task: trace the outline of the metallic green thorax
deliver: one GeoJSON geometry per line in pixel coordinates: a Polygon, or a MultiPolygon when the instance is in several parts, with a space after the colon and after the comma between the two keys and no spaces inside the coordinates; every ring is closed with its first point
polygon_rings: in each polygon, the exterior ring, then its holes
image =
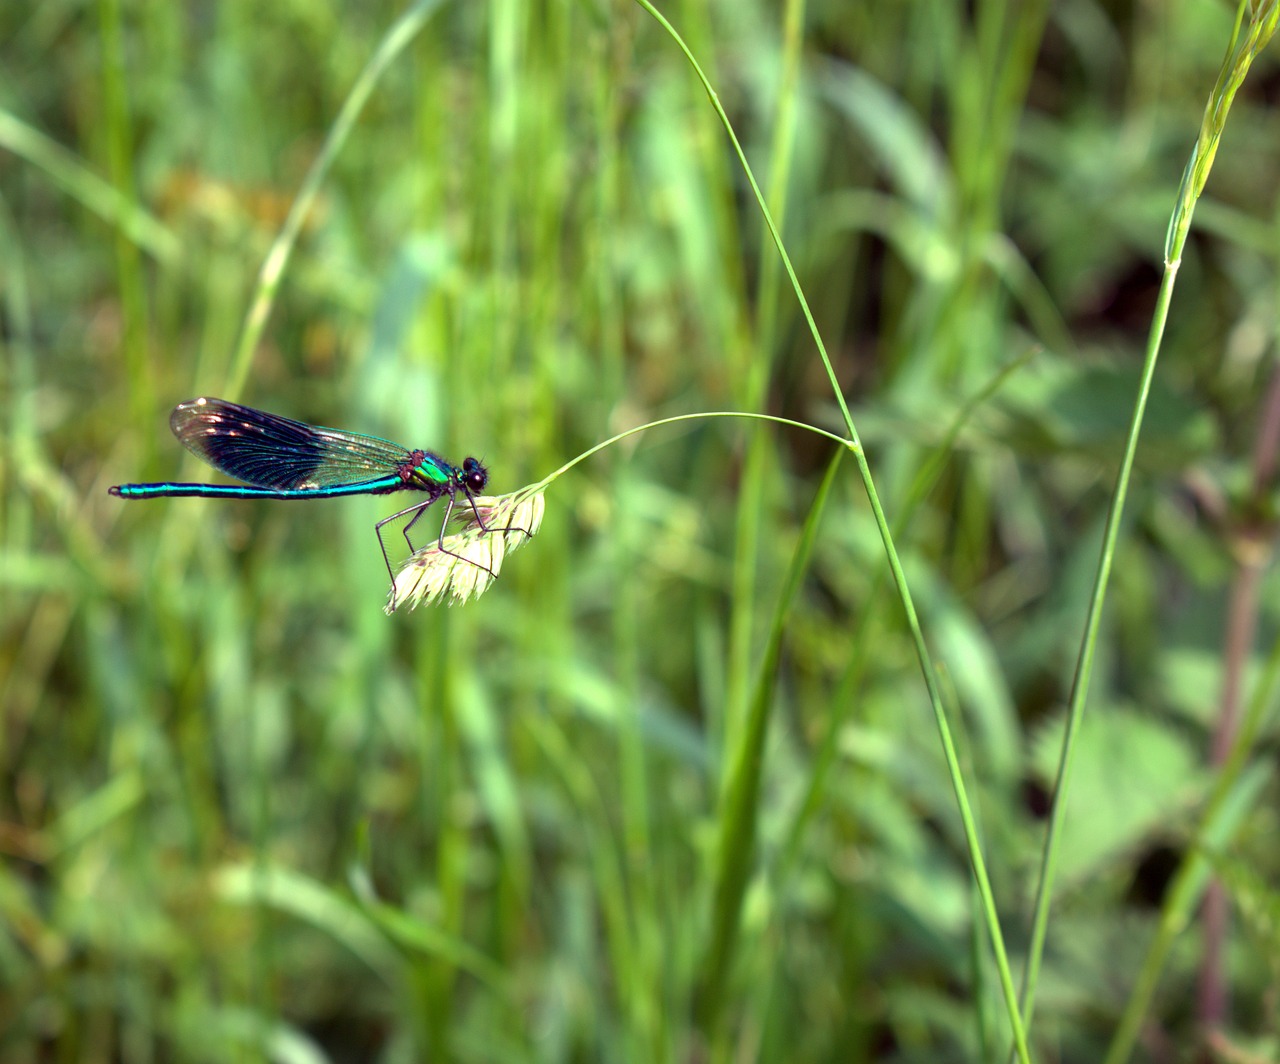
{"type": "Polygon", "coordinates": [[[452,466],[439,457],[425,452],[422,458],[412,469],[412,477],[433,486],[440,485],[446,485],[456,478],[457,472],[452,466]]]}

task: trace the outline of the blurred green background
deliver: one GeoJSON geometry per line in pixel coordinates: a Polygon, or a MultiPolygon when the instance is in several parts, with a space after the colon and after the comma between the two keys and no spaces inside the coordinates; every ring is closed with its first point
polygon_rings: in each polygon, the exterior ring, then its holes
{"type": "MultiPolygon", "coordinates": [[[[0,1058],[4,1061],[999,1061],[1008,1051],[1005,1017],[926,693],[853,461],[841,463],[783,636],[777,677],[760,670],[783,581],[833,448],[818,436],[757,422],[718,419],[657,429],[607,450],[552,485],[543,529],[476,604],[383,616],[386,577],[372,526],[398,498],[286,503],[114,500],[105,488],[132,480],[215,480],[168,433],[171,406],[201,393],[487,462],[499,493],[537,479],[610,434],[658,417],[706,409],[763,410],[840,431],[830,388],[726,134],[677,46],[641,8],[621,0],[445,2],[379,78],[308,214],[250,362],[235,357],[261,265],[345,98],[405,6],[393,3],[12,0],[0,6],[0,710],[0,1058]],[[770,723],[744,902],[718,984],[711,930],[725,782],[762,674],[770,723]]],[[[1015,968],[1024,954],[1048,798],[1090,583],[1160,274],[1164,228],[1231,28],[1232,8],[1209,0],[1165,3],[733,2],[665,6],[713,81],[776,215],[865,442],[941,676],[1015,968]]],[[[1275,641],[1276,581],[1255,586],[1256,659],[1223,656],[1231,587],[1265,569],[1273,507],[1250,473],[1274,362],[1280,78],[1265,54],[1237,101],[1180,274],[1118,561],[1080,750],[1031,1042],[1037,1061],[1101,1060],[1213,778],[1207,754],[1231,677],[1248,696],[1275,641]]],[[[1278,820],[1270,733],[1213,856],[1235,906],[1224,969],[1233,1008],[1212,1059],[1276,1059],[1278,820]]],[[[1204,941],[1192,926],[1165,966],[1137,1058],[1199,1060],[1196,1001],[1204,941]]]]}

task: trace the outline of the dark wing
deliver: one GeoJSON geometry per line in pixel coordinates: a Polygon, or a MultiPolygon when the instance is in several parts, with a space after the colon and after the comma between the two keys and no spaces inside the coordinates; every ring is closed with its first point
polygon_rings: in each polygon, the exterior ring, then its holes
{"type": "Polygon", "coordinates": [[[170,419],[171,429],[188,450],[218,470],[248,485],[275,490],[300,490],[360,484],[396,476],[400,465],[409,458],[409,451],[397,444],[375,437],[322,428],[219,399],[204,397],[183,402],[174,409],[170,419]]]}

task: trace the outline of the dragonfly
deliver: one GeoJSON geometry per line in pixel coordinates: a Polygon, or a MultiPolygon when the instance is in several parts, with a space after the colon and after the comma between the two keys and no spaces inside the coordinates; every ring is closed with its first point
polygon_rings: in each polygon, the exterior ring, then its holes
{"type": "Polygon", "coordinates": [[[412,553],[415,549],[409,532],[434,501],[449,497],[438,545],[441,552],[462,558],[444,546],[444,532],[460,496],[469,503],[482,529],[486,527],[475,500],[488,482],[488,470],[477,458],[467,457],[459,467],[434,452],[406,447],[378,437],[317,426],[217,398],[199,397],[177,404],[169,419],[174,435],[191,453],[241,483],[234,485],[166,482],[113,485],[108,493],[124,499],[200,497],[297,500],[409,491],[425,493],[427,497],[377,522],[375,529],[391,581],[394,602],[395,579],[382,531],[388,523],[410,516],[402,531],[412,553]]]}

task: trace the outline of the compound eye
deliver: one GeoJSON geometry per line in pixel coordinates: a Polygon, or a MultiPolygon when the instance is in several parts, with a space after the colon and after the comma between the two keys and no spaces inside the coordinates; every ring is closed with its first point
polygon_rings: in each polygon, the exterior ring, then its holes
{"type": "Polygon", "coordinates": [[[487,471],[479,461],[471,456],[464,460],[462,469],[463,473],[463,481],[467,489],[473,493],[478,493],[486,486],[488,478],[487,471]]]}

